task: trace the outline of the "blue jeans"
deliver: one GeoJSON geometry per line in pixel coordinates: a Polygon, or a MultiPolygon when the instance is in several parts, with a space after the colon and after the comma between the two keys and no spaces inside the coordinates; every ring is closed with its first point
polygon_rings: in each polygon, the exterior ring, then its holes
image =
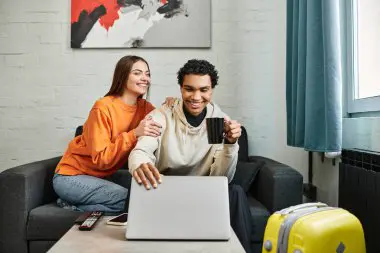
{"type": "Polygon", "coordinates": [[[53,187],[58,196],[63,200],[83,211],[101,211],[109,213],[119,213],[123,212],[128,193],[128,189],[107,180],[91,176],[85,175],[68,176],[55,174],[53,178],[53,187]]]}

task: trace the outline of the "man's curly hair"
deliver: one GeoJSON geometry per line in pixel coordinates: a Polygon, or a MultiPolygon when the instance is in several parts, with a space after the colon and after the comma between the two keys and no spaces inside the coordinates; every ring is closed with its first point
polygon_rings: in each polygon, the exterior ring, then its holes
{"type": "Polygon", "coordinates": [[[181,87],[182,86],[185,74],[186,75],[192,74],[197,75],[209,75],[211,79],[211,85],[213,89],[218,83],[218,71],[216,70],[214,65],[205,60],[192,59],[192,60],[187,61],[187,63],[179,70],[177,74],[178,83],[181,87]]]}

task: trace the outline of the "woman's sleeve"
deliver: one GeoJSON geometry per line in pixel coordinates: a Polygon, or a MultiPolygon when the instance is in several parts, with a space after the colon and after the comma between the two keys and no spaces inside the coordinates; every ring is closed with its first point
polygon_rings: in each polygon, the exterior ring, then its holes
{"type": "Polygon", "coordinates": [[[110,117],[99,108],[93,108],[86,123],[85,139],[88,147],[90,148],[92,161],[98,170],[106,170],[113,167],[132,150],[137,141],[134,130],[122,133],[113,141],[111,140],[112,124],[110,117]]]}
{"type": "Polygon", "coordinates": [[[156,108],[149,102],[146,103],[145,111],[145,115],[144,116],[148,114],[156,108]]]}

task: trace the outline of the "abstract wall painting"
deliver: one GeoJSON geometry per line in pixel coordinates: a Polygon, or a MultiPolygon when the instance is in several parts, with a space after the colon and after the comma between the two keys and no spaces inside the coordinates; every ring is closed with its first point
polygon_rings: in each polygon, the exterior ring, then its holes
{"type": "Polygon", "coordinates": [[[211,0],[71,0],[71,48],[163,48],[167,47],[192,48],[207,48],[211,46],[211,0]]]}

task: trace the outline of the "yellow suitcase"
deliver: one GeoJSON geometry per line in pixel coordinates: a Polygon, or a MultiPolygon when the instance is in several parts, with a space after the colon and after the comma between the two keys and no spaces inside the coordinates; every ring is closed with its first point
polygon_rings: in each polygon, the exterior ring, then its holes
{"type": "Polygon", "coordinates": [[[308,203],[287,208],[274,213],[269,219],[265,231],[263,243],[262,253],[366,253],[364,234],[362,226],[360,222],[354,215],[343,209],[330,207],[322,203],[308,203]]]}

